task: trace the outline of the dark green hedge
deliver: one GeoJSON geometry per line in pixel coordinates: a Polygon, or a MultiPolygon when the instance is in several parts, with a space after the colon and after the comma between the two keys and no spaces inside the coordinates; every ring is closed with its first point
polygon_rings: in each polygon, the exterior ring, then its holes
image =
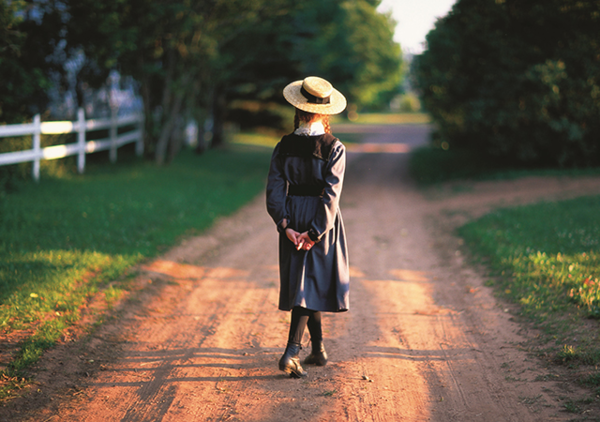
{"type": "Polygon", "coordinates": [[[458,0],[450,13],[439,21],[427,37],[428,50],[414,59],[413,76],[420,91],[425,108],[431,113],[438,130],[438,140],[447,142],[451,148],[466,148],[495,156],[508,162],[542,166],[581,167],[600,165],[600,0],[458,0]]]}

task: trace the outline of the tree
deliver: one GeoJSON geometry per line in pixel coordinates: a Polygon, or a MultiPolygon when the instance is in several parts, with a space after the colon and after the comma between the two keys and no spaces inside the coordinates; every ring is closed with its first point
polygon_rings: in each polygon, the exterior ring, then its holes
{"type": "MultiPolygon", "coordinates": [[[[200,121],[210,115],[214,121],[214,144],[218,144],[228,102],[236,97],[244,96],[266,101],[281,97],[281,89],[289,81],[313,74],[328,78],[344,91],[350,100],[366,107],[378,107],[387,102],[400,86],[400,49],[392,40],[393,24],[389,17],[376,13],[377,0],[307,0],[303,2],[287,0],[115,0],[108,2],[93,0],[44,0],[16,1],[0,0],[10,11],[2,14],[9,28],[17,22],[22,31],[15,33],[4,31],[14,57],[25,50],[37,63],[26,62],[22,53],[14,70],[3,70],[17,79],[19,66],[25,66],[40,78],[34,79],[30,90],[13,90],[24,94],[14,102],[31,105],[31,92],[44,94],[49,86],[49,74],[60,76],[65,70],[60,67],[70,56],[86,59],[77,76],[80,87],[83,82],[97,87],[105,81],[109,71],[114,69],[139,81],[146,119],[146,150],[159,165],[174,157],[180,145],[180,138],[176,135],[183,119],[193,117],[200,121]],[[35,19],[19,19],[20,14],[31,10],[35,19]],[[26,42],[40,44],[24,46],[26,42]],[[47,60],[53,54],[57,60],[47,60]]],[[[79,91],[79,103],[83,105],[83,96],[79,91]]]]}
{"type": "Polygon", "coordinates": [[[51,84],[49,73],[59,71],[60,66],[52,57],[57,48],[62,21],[60,12],[51,5],[44,2],[16,0],[11,1],[0,0],[0,80],[0,121],[4,123],[19,123],[31,119],[31,115],[45,110],[48,102],[47,91],[51,84]]]}
{"type": "Polygon", "coordinates": [[[415,75],[425,107],[432,115],[441,137],[455,147],[470,148],[506,161],[538,165],[581,166],[600,164],[600,147],[597,142],[600,132],[600,2],[576,0],[484,0],[458,0],[449,15],[439,21],[427,37],[428,49],[415,60],[415,75]]]}
{"type": "Polygon", "coordinates": [[[294,20],[297,34],[293,59],[299,63],[303,75],[317,74],[336,82],[337,86],[349,97],[349,101],[363,107],[380,108],[388,105],[392,97],[399,91],[401,84],[401,55],[400,46],[393,41],[394,22],[389,15],[380,14],[375,10],[380,1],[357,0],[353,1],[334,0],[326,2],[320,1],[312,2],[299,10],[294,20]]]}
{"type": "Polygon", "coordinates": [[[104,3],[93,0],[74,0],[70,2],[70,42],[73,47],[79,46],[104,69],[115,65],[124,74],[132,76],[140,81],[147,122],[148,151],[153,153],[158,164],[165,162],[170,145],[176,141],[173,136],[179,118],[184,108],[214,109],[213,116],[218,118],[223,98],[223,87],[234,72],[233,57],[223,53],[227,44],[291,2],[286,0],[230,0],[226,1],[206,0],[202,1],[180,0],[120,0],[104,3]],[[81,23],[90,21],[92,17],[98,23],[92,31],[81,23]]]}

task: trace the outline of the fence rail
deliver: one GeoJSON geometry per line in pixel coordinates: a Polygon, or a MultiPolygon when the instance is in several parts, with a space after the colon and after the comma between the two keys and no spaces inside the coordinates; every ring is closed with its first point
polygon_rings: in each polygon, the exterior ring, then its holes
{"type": "Polygon", "coordinates": [[[73,155],[78,155],[78,172],[83,174],[85,167],[85,154],[105,150],[110,150],[110,160],[114,163],[117,159],[117,148],[128,143],[136,142],[136,153],[141,156],[144,147],[143,136],[144,116],[138,114],[121,117],[117,117],[114,110],[110,119],[99,119],[85,120],[84,109],[78,109],[78,121],[59,121],[41,122],[40,115],[36,113],[32,123],[0,126],[0,138],[32,135],[32,149],[5,153],[0,153],[0,166],[26,162],[33,162],[32,173],[34,180],[38,181],[40,176],[40,161],[57,159],[73,155]],[[68,134],[77,132],[77,142],[41,148],[41,135],[50,134],[68,134]],[[86,140],[86,132],[104,129],[109,129],[109,138],[90,140],[86,140]],[[136,129],[118,135],[119,127],[134,125],[136,129]]]}

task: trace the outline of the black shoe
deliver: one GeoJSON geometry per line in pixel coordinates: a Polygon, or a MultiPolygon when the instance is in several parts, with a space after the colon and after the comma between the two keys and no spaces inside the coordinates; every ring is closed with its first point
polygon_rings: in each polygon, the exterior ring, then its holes
{"type": "Polygon", "coordinates": [[[290,374],[290,377],[295,378],[307,377],[307,372],[304,371],[300,363],[299,354],[301,348],[300,344],[288,343],[284,354],[279,361],[279,369],[284,372],[290,374]]]}
{"type": "Polygon", "coordinates": [[[328,358],[327,354],[325,350],[324,345],[322,341],[312,342],[312,349],[311,354],[308,355],[304,361],[305,364],[314,364],[318,366],[324,366],[327,364],[328,358]]]}

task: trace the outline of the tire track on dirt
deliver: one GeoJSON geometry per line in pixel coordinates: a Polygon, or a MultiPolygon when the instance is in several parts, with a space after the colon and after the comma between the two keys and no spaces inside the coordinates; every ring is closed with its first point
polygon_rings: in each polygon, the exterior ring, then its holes
{"type": "MultiPolygon", "coordinates": [[[[103,421],[218,421],[239,422],[440,421],[548,422],[570,420],[570,415],[561,413],[554,382],[532,381],[546,374],[543,367],[520,347],[519,326],[499,306],[478,272],[465,263],[452,229],[467,217],[498,203],[523,183],[506,183],[506,190],[482,191],[477,187],[467,193],[435,192],[422,195],[407,178],[406,154],[350,154],[341,205],[350,248],[351,278],[351,310],[345,314],[324,314],[323,326],[330,363],[324,367],[307,367],[309,377],[301,380],[287,379],[276,366],[286,343],[290,314],[278,311],[277,234],[266,213],[263,194],[234,216],[223,218],[207,233],[183,242],[141,271],[140,282],[151,286],[125,304],[123,316],[105,324],[87,346],[90,352],[109,349],[113,352],[102,359],[107,363],[88,380],[77,396],[58,397],[20,420],[103,421]]],[[[382,130],[368,137],[369,142],[402,143],[413,146],[425,141],[426,129],[413,126],[382,130]]]]}
{"type": "MultiPolygon", "coordinates": [[[[508,321],[508,316],[498,311],[491,296],[478,276],[464,266],[462,258],[455,253],[457,241],[451,236],[440,240],[438,228],[428,222],[432,219],[439,222],[440,214],[405,180],[403,157],[379,155],[363,157],[353,164],[361,182],[356,182],[351,173],[346,183],[345,195],[351,197],[352,207],[346,207],[344,215],[349,228],[360,221],[361,233],[350,230],[351,261],[364,276],[360,281],[368,289],[359,300],[368,305],[366,309],[352,308],[352,324],[360,324],[359,313],[376,315],[377,339],[369,338],[363,346],[368,350],[386,350],[387,354],[368,353],[364,358],[371,370],[380,376],[391,372],[408,381],[408,397],[396,394],[402,406],[385,406],[386,390],[397,388],[398,384],[385,379],[372,388],[382,399],[366,395],[366,401],[382,407],[370,414],[363,405],[349,420],[419,420],[462,421],[479,420],[509,421],[565,420],[569,417],[561,414],[544,391],[549,385],[526,383],[517,384],[506,379],[496,356],[497,351],[511,342],[523,341],[514,332],[518,327],[508,321]],[[536,406],[525,406],[523,397],[541,397],[536,406]],[[490,326],[499,332],[498,339],[489,337],[490,326]],[[401,334],[395,338],[389,335],[395,330],[401,334]]],[[[513,349],[513,359],[528,360],[527,354],[513,349]]],[[[531,365],[532,374],[541,368],[531,365]]]]}
{"type": "MultiPolygon", "coordinates": [[[[172,405],[177,395],[177,389],[171,376],[176,370],[176,361],[181,361],[181,364],[192,361],[196,349],[201,347],[208,336],[214,334],[220,322],[225,306],[219,303],[206,322],[198,324],[192,331],[197,333],[197,337],[183,336],[183,339],[171,339],[164,344],[165,350],[174,350],[178,349],[184,351],[180,356],[176,353],[164,359],[153,371],[152,380],[144,385],[137,391],[138,399],[131,403],[125,415],[121,418],[121,422],[135,422],[147,420],[162,420],[172,405]]],[[[164,358],[159,353],[156,357],[164,358]]]]}

